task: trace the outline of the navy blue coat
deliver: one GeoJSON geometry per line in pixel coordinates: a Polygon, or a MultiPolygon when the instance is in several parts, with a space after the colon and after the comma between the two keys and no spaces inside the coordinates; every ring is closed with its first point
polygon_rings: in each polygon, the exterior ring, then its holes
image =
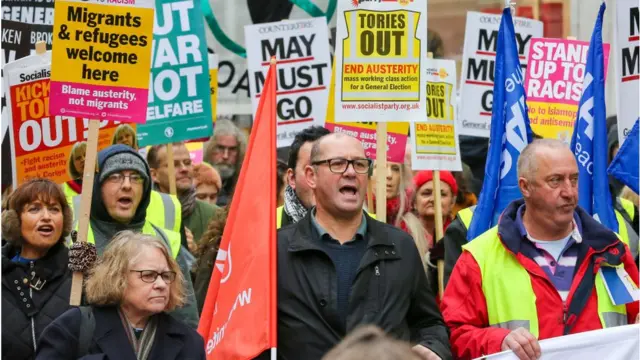
{"type": "MultiPolygon", "coordinates": [[[[203,338],[196,331],[165,313],[160,313],[156,337],[148,360],[206,360],[203,338]]],[[[79,359],[86,360],[136,360],[132,346],[129,342],[116,307],[93,307],[96,327],[89,348],[88,354],[79,359]]],[[[36,359],[44,359],[75,360],[79,358],[76,354],[81,323],[81,312],[77,307],[69,310],[46,327],[38,342],[36,359]]]]}

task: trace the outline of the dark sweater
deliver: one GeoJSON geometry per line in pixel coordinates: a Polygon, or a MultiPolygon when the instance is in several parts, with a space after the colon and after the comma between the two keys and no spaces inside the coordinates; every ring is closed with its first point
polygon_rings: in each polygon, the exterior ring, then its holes
{"type": "Polygon", "coordinates": [[[362,258],[367,248],[366,231],[367,227],[366,218],[363,214],[362,222],[353,239],[343,244],[333,238],[315,219],[315,208],[311,214],[311,218],[314,230],[313,232],[314,240],[318,242],[331,259],[335,267],[337,279],[337,311],[340,317],[340,322],[346,329],[346,320],[348,313],[349,298],[351,287],[355,279],[362,258]]]}

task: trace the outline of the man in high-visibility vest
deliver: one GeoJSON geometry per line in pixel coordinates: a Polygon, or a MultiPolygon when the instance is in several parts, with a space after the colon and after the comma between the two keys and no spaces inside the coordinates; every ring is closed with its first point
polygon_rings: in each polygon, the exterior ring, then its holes
{"type": "MultiPolygon", "coordinates": [[[[133,149],[125,145],[113,145],[101,151],[98,155],[98,171],[95,176],[94,182],[87,242],[95,245],[99,257],[116,233],[127,229],[158,237],[163,240],[174,257],[178,261],[185,278],[188,297],[186,306],[174,312],[175,317],[194,327],[198,324],[198,316],[190,273],[190,268],[185,248],[181,246],[180,235],[167,229],[162,229],[146,219],[147,208],[150,200],[151,186],[151,179],[149,167],[142,157],[133,149]]],[[[70,263],[78,263],[80,259],[74,258],[74,251],[70,251],[70,263]]],[[[79,224],[75,224],[76,230],[79,224]]]]}
{"type": "Polygon", "coordinates": [[[595,220],[578,206],[578,169],[575,156],[563,142],[550,139],[534,141],[523,150],[518,160],[519,186],[524,199],[514,201],[504,210],[497,225],[462,247],[463,251],[454,268],[442,302],[443,315],[451,333],[452,350],[455,358],[470,359],[510,349],[521,359],[536,359],[541,355],[538,340],[633,323],[638,314],[637,292],[638,270],[628,248],[617,235],[595,220]]]}
{"type": "Polygon", "coordinates": [[[288,183],[285,190],[285,204],[277,208],[277,228],[295,223],[304,217],[309,209],[315,204],[312,191],[306,183],[304,171],[310,160],[310,153],[313,142],[330,133],[330,131],[320,126],[314,126],[303,130],[296,135],[290,148],[288,163],[287,178],[288,183]]]}

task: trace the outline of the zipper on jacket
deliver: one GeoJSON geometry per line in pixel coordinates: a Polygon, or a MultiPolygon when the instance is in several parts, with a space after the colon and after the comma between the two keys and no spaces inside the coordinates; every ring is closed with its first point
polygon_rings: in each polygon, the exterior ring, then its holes
{"type": "Polygon", "coordinates": [[[568,309],[566,304],[567,303],[563,304],[563,322],[565,326],[567,325],[568,315],[568,309]]]}
{"type": "MultiPolygon", "coordinates": [[[[34,316],[31,316],[30,319],[31,325],[31,329],[33,345],[34,354],[35,356],[36,350],[37,352],[36,346],[35,325],[34,316]]],[[[29,283],[29,294],[33,304],[33,289],[29,283]]],[[[34,263],[32,260],[30,263],[30,272],[33,272],[34,267],[34,263]]]]}
{"type": "Polygon", "coordinates": [[[379,266],[377,264],[374,269],[375,269],[375,274],[376,276],[380,276],[379,266]]]}

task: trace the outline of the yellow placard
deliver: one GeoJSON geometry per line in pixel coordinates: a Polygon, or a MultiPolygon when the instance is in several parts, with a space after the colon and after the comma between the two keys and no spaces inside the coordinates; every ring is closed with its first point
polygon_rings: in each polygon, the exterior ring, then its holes
{"type": "Polygon", "coordinates": [[[147,89],[149,85],[149,71],[140,71],[151,68],[151,53],[154,17],[153,8],[133,6],[109,5],[99,3],[57,0],[55,4],[54,25],[54,44],[52,58],[51,81],[147,89]]]}
{"type": "Polygon", "coordinates": [[[209,69],[209,80],[211,99],[212,115],[212,119],[215,124],[217,115],[217,109],[218,87],[218,69],[209,69]]]}

